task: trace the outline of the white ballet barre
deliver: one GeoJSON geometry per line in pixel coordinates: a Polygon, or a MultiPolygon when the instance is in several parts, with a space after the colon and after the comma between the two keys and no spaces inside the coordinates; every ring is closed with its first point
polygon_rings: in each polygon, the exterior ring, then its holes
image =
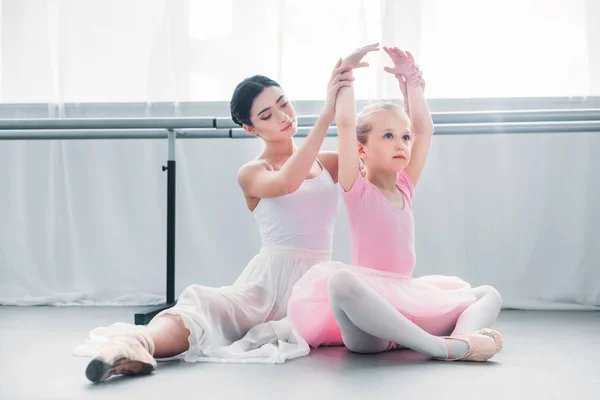
{"type": "MultiPolygon", "coordinates": [[[[115,140],[120,139],[168,139],[168,129],[129,129],[125,128],[115,129],[34,129],[4,130],[0,126],[0,140],[106,140],[111,139],[115,140]]],[[[211,128],[209,129],[176,129],[176,138],[189,139],[230,138],[229,130],[211,128]]]]}
{"type": "Polygon", "coordinates": [[[42,129],[46,130],[97,129],[169,129],[192,128],[216,128],[215,118],[211,117],[156,117],[152,118],[40,118],[18,119],[0,119],[0,130],[21,130],[42,129]]]}
{"type": "MultiPolygon", "coordinates": [[[[240,138],[251,137],[229,118],[199,117],[172,117],[162,118],[55,118],[33,119],[0,119],[0,140],[74,140],[97,139],[158,139],[167,138],[167,129],[177,129],[176,138],[240,138]]],[[[600,108],[587,109],[537,110],[509,111],[449,112],[432,113],[436,134],[474,134],[519,133],[588,132],[597,132],[597,124],[600,120],[600,108]]],[[[316,121],[317,116],[298,116],[298,137],[306,136],[316,121]]],[[[333,122],[328,132],[328,136],[337,136],[337,131],[333,122]]]]}
{"type": "MultiPolygon", "coordinates": [[[[534,134],[567,133],[600,132],[600,119],[596,121],[567,121],[545,122],[518,122],[502,123],[434,124],[435,135],[508,134],[534,134]]],[[[15,125],[3,123],[7,120],[0,120],[0,140],[90,140],[123,139],[168,139],[168,129],[134,129],[130,128],[108,129],[34,129],[26,128],[21,125],[19,129],[5,129],[4,126],[14,127],[15,125]]],[[[185,139],[218,139],[231,138],[236,139],[255,138],[244,130],[240,128],[231,129],[227,128],[201,128],[199,129],[175,129],[173,134],[176,138],[185,139]]],[[[310,132],[312,127],[299,126],[295,137],[306,137],[310,132]]],[[[332,137],[337,137],[337,129],[334,125],[328,129],[327,136],[332,137]]]]}

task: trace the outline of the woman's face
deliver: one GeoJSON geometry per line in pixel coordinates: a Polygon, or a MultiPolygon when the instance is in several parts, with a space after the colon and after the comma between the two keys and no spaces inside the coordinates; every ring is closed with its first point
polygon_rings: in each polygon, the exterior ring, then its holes
{"type": "Polygon", "coordinates": [[[288,139],[294,136],[297,130],[297,123],[295,111],[292,105],[288,100],[281,88],[276,86],[267,87],[255,98],[250,111],[250,119],[253,126],[244,125],[244,129],[251,134],[258,136],[267,141],[276,141],[288,139]]]}

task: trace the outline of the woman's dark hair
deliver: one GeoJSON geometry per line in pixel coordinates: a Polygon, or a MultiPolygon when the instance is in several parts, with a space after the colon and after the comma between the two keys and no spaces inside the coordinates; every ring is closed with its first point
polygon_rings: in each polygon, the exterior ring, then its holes
{"type": "Polygon", "coordinates": [[[267,77],[259,75],[256,75],[245,79],[237,85],[233,93],[230,105],[230,109],[232,120],[237,124],[241,126],[245,124],[252,126],[250,118],[250,112],[254,99],[265,89],[263,88],[274,86],[281,87],[277,82],[267,77]]]}

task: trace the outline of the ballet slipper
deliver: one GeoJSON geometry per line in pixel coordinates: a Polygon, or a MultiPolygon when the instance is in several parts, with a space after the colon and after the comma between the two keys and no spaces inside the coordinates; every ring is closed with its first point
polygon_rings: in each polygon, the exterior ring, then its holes
{"type": "Polygon", "coordinates": [[[151,338],[146,335],[139,333],[133,333],[116,337],[103,344],[97,355],[88,365],[86,369],[86,377],[91,381],[95,383],[105,380],[114,375],[143,375],[148,374],[156,369],[157,363],[153,357],[154,349],[154,344],[151,338]]]}
{"type": "Polygon", "coordinates": [[[446,337],[448,346],[448,358],[441,360],[450,361],[467,361],[484,362],[491,358],[496,352],[496,342],[489,336],[475,332],[473,333],[461,334],[459,335],[446,337]],[[461,340],[467,343],[469,349],[463,354],[457,357],[453,357],[452,352],[452,344],[453,340],[461,340]]]}
{"type": "Polygon", "coordinates": [[[503,347],[503,338],[501,334],[498,331],[487,328],[485,328],[476,332],[476,333],[493,337],[494,342],[495,340],[496,348],[496,352],[499,352],[503,347]]]}

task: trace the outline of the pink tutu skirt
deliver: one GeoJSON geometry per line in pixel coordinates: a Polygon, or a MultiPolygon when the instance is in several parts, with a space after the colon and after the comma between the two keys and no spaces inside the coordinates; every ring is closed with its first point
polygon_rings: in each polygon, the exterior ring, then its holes
{"type": "Polygon", "coordinates": [[[331,309],[328,297],[328,282],[333,274],[342,269],[352,272],[397,309],[402,314],[428,332],[437,335],[445,335],[449,334],[461,313],[477,300],[470,285],[457,277],[436,275],[414,278],[401,274],[344,264],[339,262],[326,262],[313,266],[295,285],[288,306],[288,315],[295,329],[307,342],[312,348],[324,345],[343,345],[341,333],[331,309]]]}

